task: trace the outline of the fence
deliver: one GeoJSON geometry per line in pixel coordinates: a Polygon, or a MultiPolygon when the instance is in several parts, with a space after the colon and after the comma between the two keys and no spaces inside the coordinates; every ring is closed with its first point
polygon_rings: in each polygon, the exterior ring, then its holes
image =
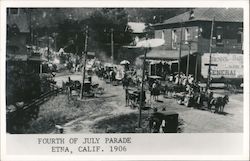
{"type": "Polygon", "coordinates": [[[21,107],[17,107],[13,110],[9,111],[7,109],[6,118],[7,128],[7,132],[12,133],[18,133],[18,128],[19,128],[25,125],[29,121],[38,117],[39,109],[39,105],[40,105],[46,101],[51,97],[63,91],[63,89],[61,88],[59,88],[53,84],[50,84],[52,90],[49,91],[41,95],[37,98],[34,99],[30,102],[26,104],[25,104],[21,107]]]}

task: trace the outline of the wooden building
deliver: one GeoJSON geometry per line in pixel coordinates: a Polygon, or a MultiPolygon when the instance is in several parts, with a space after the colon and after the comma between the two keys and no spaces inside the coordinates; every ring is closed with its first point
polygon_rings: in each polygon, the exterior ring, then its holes
{"type": "MultiPolygon", "coordinates": [[[[214,75],[212,74],[216,72],[211,72],[211,78],[243,78],[243,65],[240,67],[240,63],[243,59],[243,13],[243,9],[235,8],[197,8],[189,11],[166,20],[162,23],[153,24],[153,28],[155,33],[155,38],[160,38],[165,40],[165,44],[162,46],[152,50],[147,55],[147,59],[151,60],[166,61],[170,62],[178,60],[180,52],[179,50],[181,46],[181,72],[186,73],[187,67],[187,57],[190,53],[189,71],[188,72],[195,75],[200,80],[207,78],[207,66],[204,66],[206,60],[205,59],[210,52],[210,41],[212,24],[213,24],[212,49],[211,47],[212,59],[214,61],[217,57],[222,58],[228,55],[233,55],[239,59],[239,62],[235,62],[239,67],[240,75],[236,70],[236,75],[229,75],[230,72],[219,72],[222,74],[214,75]]],[[[214,70],[229,70],[219,66],[217,67],[210,67],[214,70]]],[[[229,66],[231,60],[223,62],[222,60],[220,63],[225,63],[229,66]]]]}
{"type": "Polygon", "coordinates": [[[37,73],[39,73],[40,69],[41,60],[40,55],[34,52],[33,52],[31,44],[31,21],[30,23],[31,16],[29,12],[29,9],[19,8],[8,8],[7,11],[7,30],[6,51],[6,55],[7,67],[10,66],[22,66],[22,67],[26,66],[27,71],[37,73]]]}

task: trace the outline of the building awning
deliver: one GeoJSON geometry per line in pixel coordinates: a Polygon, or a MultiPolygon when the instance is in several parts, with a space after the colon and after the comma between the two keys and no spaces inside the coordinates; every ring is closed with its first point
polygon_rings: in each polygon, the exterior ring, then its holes
{"type": "MultiPolygon", "coordinates": [[[[149,51],[146,56],[146,59],[159,60],[175,60],[179,59],[179,50],[156,50],[152,49],[154,50],[149,51]]],[[[188,55],[188,50],[182,50],[181,53],[181,57],[184,57],[188,55]]],[[[198,51],[191,50],[190,52],[191,54],[196,52],[198,51]]],[[[138,56],[142,59],[144,55],[143,55],[138,56]]]]}

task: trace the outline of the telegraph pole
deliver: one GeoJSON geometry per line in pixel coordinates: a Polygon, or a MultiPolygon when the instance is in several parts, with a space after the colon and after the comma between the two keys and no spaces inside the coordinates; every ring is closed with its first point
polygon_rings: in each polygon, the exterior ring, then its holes
{"type": "Polygon", "coordinates": [[[180,35],[179,48],[179,53],[178,66],[178,84],[179,86],[180,78],[180,71],[181,59],[181,55],[182,41],[183,28],[182,27],[182,21],[181,23],[181,28],[180,35]]]}
{"type": "Polygon", "coordinates": [[[48,44],[47,57],[49,63],[50,50],[49,52],[50,48],[49,35],[48,33],[47,35],[48,39],[47,46],[48,44]]]}
{"type": "Polygon", "coordinates": [[[188,42],[188,51],[187,64],[186,72],[186,76],[187,78],[189,74],[189,70],[190,58],[190,54],[191,46],[191,42],[188,42]]]}
{"type": "Polygon", "coordinates": [[[210,36],[210,40],[209,53],[210,53],[209,57],[208,72],[207,84],[207,88],[208,90],[210,86],[211,74],[211,65],[212,51],[212,46],[213,40],[212,42],[213,36],[214,26],[215,16],[212,21],[211,32],[210,36]]]}
{"type": "Polygon", "coordinates": [[[113,34],[114,30],[115,29],[111,28],[111,56],[112,64],[114,64],[114,34],[113,36],[114,32],[113,34]]]}
{"type": "Polygon", "coordinates": [[[198,77],[197,79],[198,71],[198,54],[196,54],[196,58],[195,69],[195,82],[197,82],[197,81],[198,77]]]}
{"type": "Polygon", "coordinates": [[[84,96],[83,92],[84,94],[84,83],[85,79],[86,67],[87,54],[88,40],[88,26],[86,26],[85,33],[85,43],[84,47],[83,60],[83,67],[82,74],[83,72],[82,79],[81,94],[81,99],[83,99],[83,94],[84,96]]]}

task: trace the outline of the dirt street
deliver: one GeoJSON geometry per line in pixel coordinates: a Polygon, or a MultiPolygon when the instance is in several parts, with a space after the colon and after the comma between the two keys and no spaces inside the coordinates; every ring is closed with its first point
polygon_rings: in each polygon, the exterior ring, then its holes
{"type": "MultiPolygon", "coordinates": [[[[160,102],[150,101],[148,93],[147,95],[147,100],[148,104],[152,107],[158,107],[159,110],[165,106],[167,111],[174,111],[178,113],[180,118],[184,121],[183,133],[228,133],[226,132],[234,133],[243,132],[243,94],[230,95],[230,99],[229,103],[225,108],[226,115],[216,114],[203,110],[195,109],[191,107],[186,107],[182,105],[177,104],[176,99],[171,99],[163,98],[163,96],[159,97],[160,102]]],[[[105,94],[97,98],[90,98],[81,101],[95,101],[95,99],[104,99],[102,106],[107,108],[107,110],[97,111],[90,113],[86,116],[80,117],[63,125],[65,129],[65,133],[94,133],[96,132],[93,126],[96,122],[100,122],[104,119],[110,118],[118,116],[122,114],[137,113],[139,109],[132,109],[129,107],[125,107],[125,92],[121,85],[115,86],[107,84],[102,80],[95,76],[92,77],[93,83],[97,83],[105,89],[105,94]]],[[[68,76],[62,76],[54,78],[60,87],[63,81],[67,81],[68,76]]],[[[81,80],[81,75],[74,74],[70,76],[72,80],[81,80]]],[[[221,94],[221,91],[217,92],[217,93],[221,94]]]]}

